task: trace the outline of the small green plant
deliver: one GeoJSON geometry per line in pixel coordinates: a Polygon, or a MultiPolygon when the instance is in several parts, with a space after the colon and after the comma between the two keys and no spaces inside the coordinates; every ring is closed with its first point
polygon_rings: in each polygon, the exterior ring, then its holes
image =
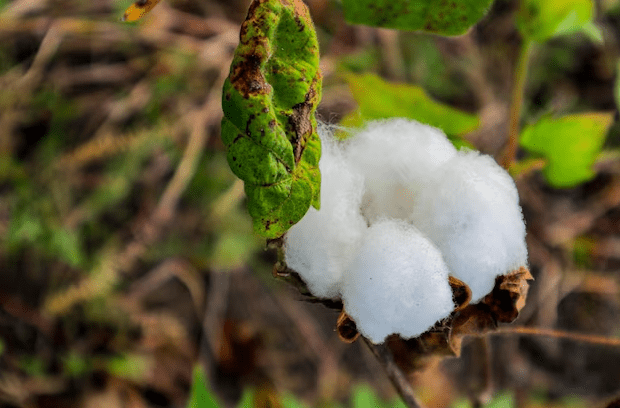
{"type": "MultiPolygon", "coordinates": [[[[286,408],[308,408],[308,406],[290,394],[270,396],[272,405],[266,405],[260,394],[259,390],[253,387],[247,387],[244,391],[242,397],[235,407],[240,408],[263,408],[266,406],[270,406],[286,408]]],[[[210,391],[207,382],[203,369],[198,365],[194,367],[191,393],[187,408],[219,408],[224,407],[218,401],[216,396],[210,391]]],[[[406,406],[401,400],[397,398],[389,402],[382,401],[371,387],[366,385],[360,385],[353,388],[350,403],[346,406],[352,408],[405,408],[406,406]]],[[[327,402],[326,404],[317,406],[317,408],[343,408],[343,406],[334,402],[327,402]]],[[[501,408],[499,405],[491,408],[501,408]]]]}
{"type": "Polygon", "coordinates": [[[517,26],[523,38],[519,59],[516,69],[511,106],[509,132],[509,143],[503,158],[505,168],[514,165],[518,144],[532,153],[543,157],[547,161],[543,173],[550,185],[559,188],[573,187],[591,179],[595,176],[592,166],[601,150],[608,130],[611,124],[613,115],[605,112],[592,112],[560,117],[543,117],[520,132],[520,122],[529,61],[532,50],[535,46],[558,36],[582,32],[595,41],[601,41],[602,35],[593,23],[594,5],[591,0],[564,0],[552,3],[542,0],[521,0],[517,26]]]}
{"type": "MultiPolygon", "coordinates": [[[[433,327],[437,321],[454,318],[454,312],[472,302],[489,301],[497,277],[519,280],[519,288],[527,287],[525,231],[514,181],[493,160],[473,152],[457,151],[438,126],[455,138],[478,127],[478,118],[433,101],[421,88],[388,84],[373,75],[347,77],[360,106],[359,114],[348,117],[344,124],[359,125],[358,119],[385,119],[395,116],[420,119],[424,124],[399,118],[369,123],[345,144],[332,139],[324,130],[318,138],[314,114],[321,92],[316,36],[306,6],[299,0],[255,0],[241,29],[240,40],[223,92],[222,140],[228,149],[228,162],[233,172],[244,181],[248,204],[256,232],[268,238],[281,238],[280,258],[300,276],[314,296],[342,300],[343,314],[354,320],[360,333],[375,344],[383,343],[389,334],[415,339],[433,327]],[[454,304],[451,275],[466,289],[465,299],[461,304],[454,304]]],[[[461,34],[485,13],[490,1],[426,3],[415,8],[408,2],[355,3],[344,1],[345,14],[358,23],[429,31],[441,34],[461,34]]],[[[518,313],[524,292],[518,288],[512,312],[501,311],[486,321],[512,321],[518,313]]],[[[449,333],[444,344],[458,356],[459,347],[449,333]]],[[[277,270],[286,271],[284,263],[280,263],[277,270]]]]}

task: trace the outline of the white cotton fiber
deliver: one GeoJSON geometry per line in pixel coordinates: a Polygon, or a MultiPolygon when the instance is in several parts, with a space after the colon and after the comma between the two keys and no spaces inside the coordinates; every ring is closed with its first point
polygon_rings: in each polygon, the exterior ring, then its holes
{"type": "Polygon", "coordinates": [[[477,301],[492,290],[496,276],[508,273],[527,263],[527,252],[525,242],[525,228],[514,181],[491,157],[468,151],[459,153],[431,175],[432,187],[424,190],[416,197],[413,212],[411,218],[416,226],[440,249],[447,264],[454,276],[464,281],[472,290],[472,301],[477,301]]]}
{"type": "Polygon", "coordinates": [[[285,240],[285,259],[287,266],[298,272],[315,296],[330,298],[339,296],[342,273],[356,253],[367,225],[360,212],[361,201],[364,189],[362,176],[354,172],[343,158],[342,153],[333,139],[329,135],[325,129],[320,129],[322,140],[322,155],[319,165],[322,174],[321,189],[321,211],[311,208],[301,221],[296,224],[287,232],[285,240]]]}
{"type": "Polygon", "coordinates": [[[449,271],[438,249],[412,225],[400,220],[382,220],[372,225],[364,237],[362,245],[343,280],[342,295],[345,310],[355,321],[360,332],[374,343],[380,343],[391,333],[399,333],[404,339],[416,336],[427,330],[437,321],[449,315],[454,307],[451,290],[448,281],[449,271]]]}
{"type": "Polygon", "coordinates": [[[362,205],[362,212],[371,223],[385,216],[403,219],[412,211],[413,197],[424,183],[428,175],[456,154],[456,150],[441,131],[435,128],[405,119],[388,120],[372,122],[348,141],[345,154],[351,165],[365,177],[365,192],[362,205]]]}
{"type": "Polygon", "coordinates": [[[284,246],[286,264],[300,275],[315,296],[342,299],[346,312],[352,317],[361,333],[375,343],[382,342],[388,335],[396,333],[406,338],[417,336],[427,330],[437,321],[448,316],[454,308],[448,278],[450,274],[462,280],[471,288],[475,303],[492,290],[496,276],[505,274],[526,265],[525,228],[515,185],[509,175],[490,157],[474,152],[457,151],[440,130],[405,119],[371,122],[365,129],[343,142],[336,141],[322,128],[318,129],[322,140],[321,175],[321,210],[311,208],[304,218],[286,233],[284,246]]]}

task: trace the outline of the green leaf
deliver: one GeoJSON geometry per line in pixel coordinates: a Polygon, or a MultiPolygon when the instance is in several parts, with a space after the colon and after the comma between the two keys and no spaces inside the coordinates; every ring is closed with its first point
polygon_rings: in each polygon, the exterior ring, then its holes
{"type": "Polygon", "coordinates": [[[318,167],[321,148],[316,128],[315,111],[320,99],[321,85],[318,45],[314,28],[307,8],[301,0],[256,0],[251,4],[247,19],[241,27],[240,41],[231,66],[230,75],[224,84],[222,105],[225,116],[222,122],[222,139],[228,150],[228,162],[233,172],[244,181],[249,211],[254,221],[254,231],[268,238],[278,238],[303,217],[311,205],[320,208],[320,175],[318,167]]]}
{"type": "Polygon", "coordinates": [[[61,227],[52,229],[51,233],[51,237],[49,245],[52,253],[56,254],[70,265],[74,267],[79,267],[84,261],[84,257],[81,238],[76,231],[70,230],[61,227]]]}
{"type": "Polygon", "coordinates": [[[280,401],[282,405],[282,408],[307,408],[307,406],[297,399],[294,395],[288,393],[281,396],[281,400],[280,401]]]}
{"type": "Polygon", "coordinates": [[[515,400],[514,396],[510,393],[505,392],[495,397],[484,406],[486,408],[511,408],[515,407],[515,400]]]}
{"type": "Polygon", "coordinates": [[[360,107],[358,111],[345,117],[340,124],[344,126],[361,126],[366,120],[384,119],[392,117],[402,117],[412,119],[441,129],[449,136],[462,135],[471,131],[478,127],[479,123],[477,116],[462,112],[449,106],[437,102],[431,99],[422,88],[414,85],[390,83],[373,74],[356,75],[352,74],[347,74],[346,78],[354,98],[360,107]]]}
{"type": "Polygon", "coordinates": [[[139,382],[145,379],[152,366],[152,362],[147,358],[143,356],[135,354],[127,354],[120,356],[112,357],[106,364],[107,371],[116,377],[123,378],[139,382]]]}
{"type": "Polygon", "coordinates": [[[84,376],[88,372],[92,369],[92,363],[87,358],[80,354],[73,351],[70,351],[69,353],[61,358],[63,366],[63,372],[67,377],[72,378],[80,378],[84,376]]]}
{"type": "Polygon", "coordinates": [[[543,42],[555,36],[573,33],[578,31],[592,29],[589,25],[592,21],[594,6],[591,0],[522,0],[519,15],[517,21],[518,28],[524,37],[530,40],[539,42],[543,42]]]}
{"type": "Polygon", "coordinates": [[[457,35],[465,33],[468,29],[485,15],[493,0],[444,0],[440,1],[426,0],[413,1],[407,0],[343,0],[345,18],[349,23],[406,30],[418,30],[445,35],[457,35]]]}
{"type": "Polygon", "coordinates": [[[188,402],[187,408],[220,408],[220,405],[210,391],[207,389],[206,378],[204,371],[199,365],[195,365],[193,372],[193,382],[189,401],[188,402]]]}
{"type": "Polygon", "coordinates": [[[523,130],[520,139],[521,146],[530,151],[542,155],[548,159],[548,164],[544,167],[543,172],[547,180],[552,186],[560,188],[569,188],[591,179],[595,176],[595,172],[591,168],[604,143],[607,131],[613,119],[613,114],[603,113],[587,113],[564,116],[560,118],[544,118],[523,130]]]}
{"type": "MultiPolygon", "coordinates": [[[[213,252],[213,258],[211,263],[214,269],[223,270],[229,270],[237,268],[243,265],[250,259],[252,252],[259,248],[254,235],[244,232],[226,231],[226,229],[218,239],[213,252]]],[[[244,216],[247,218],[247,214],[244,216]]]]}
{"type": "Polygon", "coordinates": [[[366,385],[364,386],[359,386],[354,390],[352,398],[352,408],[371,408],[384,407],[375,393],[373,389],[366,385]]]}
{"type": "Polygon", "coordinates": [[[589,269],[593,267],[592,261],[596,246],[597,242],[594,238],[587,236],[579,236],[574,239],[572,243],[572,258],[575,265],[580,268],[589,269]]]}
{"type": "Polygon", "coordinates": [[[604,39],[603,34],[599,27],[592,21],[587,21],[582,28],[582,32],[594,43],[601,45],[604,43],[604,39]]]}

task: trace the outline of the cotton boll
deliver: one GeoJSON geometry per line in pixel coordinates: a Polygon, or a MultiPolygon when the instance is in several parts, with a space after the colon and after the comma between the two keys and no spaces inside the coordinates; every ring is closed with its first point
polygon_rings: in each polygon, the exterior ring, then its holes
{"type": "Polygon", "coordinates": [[[472,300],[477,301],[493,289],[495,276],[507,273],[527,264],[527,252],[525,242],[525,227],[518,201],[518,195],[513,180],[491,157],[472,152],[461,152],[442,166],[431,177],[432,183],[417,196],[411,218],[416,226],[440,249],[447,264],[455,276],[469,285],[472,290],[472,300]]]}
{"type": "Polygon", "coordinates": [[[373,178],[379,178],[383,175],[391,175],[405,182],[419,179],[456,155],[457,151],[441,130],[418,122],[400,118],[369,122],[365,128],[348,141],[347,150],[347,156],[359,167],[364,170],[364,174],[373,178]]]}
{"type": "Polygon", "coordinates": [[[345,161],[338,146],[322,128],[322,155],[319,165],[322,174],[321,189],[321,210],[310,208],[307,214],[286,233],[285,240],[285,260],[288,266],[300,274],[311,292],[316,296],[330,298],[339,297],[342,272],[347,268],[358,248],[367,225],[360,212],[360,206],[364,189],[362,176],[354,171],[345,161]]]}
{"type": "Polygon", "coordinates": [[[447,280],[449,272],[438,249],[413,226],[404,221],[394,220],[381,220],[368,229],[357,255],[343,278],[342,298],[346,312],[354,319],[360,332],[374,343],[380,343],[391,333],[399,333],[404,339],[416,336],[427,330],[437,321],[449,315],[454,307],[451,290],[447,280]]]}
{"type": "Polygon", "coordinates": [[[369,221],[373,222],[383,217],[404,218],[412,211],[413,198],[418,190],[425,182],[427,175],[456,154],[456,150],[443,133],[435,128],[405,119],[393,119],[368,123],[367,127],[353,137],[346,147],[346,157],[356,169],[365,176],[366,193],[363,199],[363,213],[369,221]]]}

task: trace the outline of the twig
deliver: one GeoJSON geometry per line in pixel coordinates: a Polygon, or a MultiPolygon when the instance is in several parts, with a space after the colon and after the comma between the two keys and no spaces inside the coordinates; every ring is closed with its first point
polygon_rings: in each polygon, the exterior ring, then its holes
{"type": "Polygon", "coordinates": [[[586,343],[610,346],[616,347],[620,346],[620,338],[613,338],[602,336],[587,334],[583,334],[572,332],[559,330],[530,327],[522,327],[508,327],[489,332],[490,335],[507,335],[514,334],[535,335],[572,340],[586,343]]]}
{"type": "Polygon", "coordinates": [[[222,69],[219,78],[207,98],[205,103],[199,114],[199,118],[194,121],[194,126],[183,157],[176,171],[163,194],[154,213],[153,218],[160,222],[167,222],[174,212],[182,194],[185,190],[195,172],[199,162],[202,152],[207,140],[207,125],[217,117],[220,113],[219,98],[223,84],[228,72],[227,66],[222,69]]]}
{"type": "Polygon", "coordinates": [[[525,84],[530,53],[532,46],[532,42],[528,40],[523,40],[526,41],[522,44],[518,60],[515,75],[511,100],[509,121],[508,138],[508,143],[501,158],[500,164],[507,170],[514,161],[517,153],[519,130],[519,124],[521,116],[525,84]]]}
{"type": "Polygon", "coordinates": [[[381,61],[382,63],[382,69],[388,79],[395,80],[402,80],[404,76],[404,72],[403,59],[401,54],[401,50],[399,46],[399,35],[398,31],[389,29],[377,28],[376,31],[376,39],[380,46],[379,49],[382,55],[381,61]]]}
{"type": "Polygon", "coordinates": [[[170,223],[180,199],[196,170],[203,150],[208,138],[207,125],[221,114],[219,106],[219,96],[221,92],[221,87],[228,71],[225,69],[221,74],[200,111],[197,118],[193,121],[194,125],[181,161],[161,197],[149,221],[143,224],[142,228],[137,233],[135,238],[117,258],[120,271],[128,272],[149,246],[157,240],[162,231],[163,227],[170,223]]]}
{"type": "Polygon", "coordinates": [[[231,272],[227,271],[212,271],[210,275],[211,280],[202,325],[202,333],[200,343],[200,348],[198,358],[202,363],[208,379],[214,382],[215,367],[219,360],[222,339],[223,337],[223,326],[224,320],[228,307],[228,301],[231,283],[231,272]]]}
{"type": "MultiPolygon", "coordinates": [[[[327,400],[333,399],[335,394],[338,381],[338,350],[334,350],[334,345],[329,345],[321,333],[316,320],[306,309],[301,306],[301,303],[289,297],[283,296],[274,296],[273,298],[276,303],[294,324],[305,343],[317,359],[318,383],[319,396],[327,400]]],[[[344,344],[339,341],[338,344],[344,344]]]]}
{"type": "Polygon", "coordinates": [[[221,87],[228,71],[227,67],[223,67],[219,78],[206,99],[198,115],[193,121],[193,127],[181,161],[167,186],[150,218],[139,227],[133,239],[123,250],[113,249],[109,255],[104,256],[101,267],[95,272],[80,282],[64,291],[52,295],[46,302],[46,310],[52,314],[62,314],[69,310],[73,304],[93,296],[93,294],[108,290],[117,282],[120,274],[130,272],[149,247],[160,238],[164,230],[170,223],[176,210],[177,204],[195,172],[204,147],[208,139],[207,125],[221,115],[219,100],[221,87]]]}
{"type": "Polygon", "coordinates": [[[369,348],[383,367],[394,386],[406,405],[410,408],[423,408],[423,405],[417,401],[413,390],[407,378],[401,369],[396,364],[390,351],[385,344],[376,345],[372,343],[364,337],[362,337],[369,348]]]}

